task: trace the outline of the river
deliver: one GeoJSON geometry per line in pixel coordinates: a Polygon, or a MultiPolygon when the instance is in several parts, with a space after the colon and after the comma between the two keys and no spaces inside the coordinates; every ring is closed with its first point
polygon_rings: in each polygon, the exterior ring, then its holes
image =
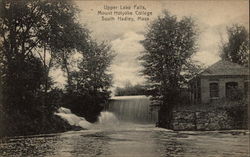
{"type": "MultiPolygon", "coordinates": [[[[74,156],[85,157],[167,157],[249,157],[249,131],[243,130],[211,131],[175,131],[158,128],[156,128],[152,122],[155,118],[152,114],[146,115],[138,114],[132,118],[126,118],[126,116],[131,117],[131,114],[122,114],[125,116],[119,116],[111,102],[111,106],[107,107],[109,111],[102,112],[99,123],[93,125],[87,130],[75,131],[71,131],[63,133],[29,136],[23,136],[0,139],[0,156],[29,156],[68,157],[74,156]],[[148,123],[144,121],[140,122],[141,117],[146,117],[149,116],[148,123]],[[135,117],[138,121],[134,122],[135,117]],[[124,121],[120,119],[125,119],[124,121]]],[[[123,109],[118,109],[120,113],[124,111],[124,106],[127,102],[122,102],[118,101],[117,103],[122,105],[123,109]]],[[[127,107],[127,112],[137,110],[132,107],[127,107]]],[[[148,114],[148,110],[142,109],[147,114],[148,114]]],[[[142,108],[140,103],[139,108],[142,108]]]]}

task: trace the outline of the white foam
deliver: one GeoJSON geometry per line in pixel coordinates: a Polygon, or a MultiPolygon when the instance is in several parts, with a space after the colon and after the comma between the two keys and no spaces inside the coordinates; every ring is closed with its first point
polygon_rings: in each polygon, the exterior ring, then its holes
{"type": "Polygon", "coordinates": [[[79,126],[79,127],[87,129],[91,127],[91,123],[88,122],[88,120],[87,122],[85,118],[81,117],[78,116],[72,113],[71,110],[63,107],[60,107],[56,113],[54,114],[65,120],[71,125],[74,126],[79,126]]]}
{"type": "Polygon", "coordinates": [[[59,113],[71,114],[72,113],[71,110],[63,107],[60,107],[58,110],[59,113]]]}
{"type": "Polygon", "coordinates": [[[103,111],[102,113],[101,111],[99,118],[98,116],[98,120],[99,124],[109,125],[113,125],[118,123],[119,122],[116,116],[112,113],[107,111],[103,111]]]}

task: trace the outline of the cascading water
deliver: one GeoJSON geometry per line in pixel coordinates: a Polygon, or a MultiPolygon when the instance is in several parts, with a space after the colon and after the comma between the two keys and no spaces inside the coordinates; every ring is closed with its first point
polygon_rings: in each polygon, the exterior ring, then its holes
{"type": "Polygon", "coordinates": [[[119,121],[123,121],[137,123],[155,123],[157,120],[157,112],[153,111],[150,110],[150,101],[148,97],[144,96],[121,96],[119,97],[113,97],[110,102],[110,103],[105,106],[106,111],[108,111],[114,113],[116,117],[117,117],[119,121]]]}
{"type": "Polygon", "coordinates": [[[64,120],[68,122],[68,124],[73,125],[71,126],[76,126],[81,127],[87,129],[85,128],[90,128],[91,125],[93,125],[84,119],[86,118],[80,117],[72,113],[71,110],[63,107],[60,107],[56,113],[53,113],[58,116],[64,120]]]}
{"type": "Polygon", "coordinates": [[[98,120],[99,124],[104,125],[115,125],[119,124],[119,122],[116,116],[112,113],[107,111],[105,111],[101,112],[101,113],[98,120]]]}
{"type": "Polygon", "coordinates": [[[93,124],[92,124],[88,122],[82,117],[77,116],[74,114],[68,109],[62,107],[54,114],[65,120],[71,125],[75,126],[79,126],[86,129],[115,129],[121,127],[121,125],[124,127],[130,126],[131,123],[142,124],[152,124],[156,123],[157,119],[157,113],[155,110],[154,112],[150,110],[150,99],[145,96],[123,96],[119,97],[113,97],[110,102],[110,103],[105,106],[105,111],[101,112],[97,123],[93,124]],[[128,122],[129,123],[124,123],[124,122],[128,122]]]}

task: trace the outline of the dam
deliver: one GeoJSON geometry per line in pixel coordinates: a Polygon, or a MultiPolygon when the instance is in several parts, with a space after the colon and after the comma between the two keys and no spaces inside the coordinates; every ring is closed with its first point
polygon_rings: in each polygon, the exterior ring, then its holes
{"type": "Polygon", "coordinates": [[[112,97],[109,103],[105,105],[105,110],[110,112],[114,114],[120,122],[129,122],[141,124],[154,124],[157,122],[157,118],[158,116],[157,111],[153,111],[150,106],[151,104],[149,98],[143,95],[139,95],[141,96],[120,96],[112,97]]]}

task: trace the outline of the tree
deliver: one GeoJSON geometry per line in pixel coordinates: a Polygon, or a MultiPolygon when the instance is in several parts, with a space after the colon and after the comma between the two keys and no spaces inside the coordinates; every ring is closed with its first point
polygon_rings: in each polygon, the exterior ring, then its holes
{"type": "MultiPolygon", "coordinates": [[[[9,117],[13,117],[18,114],[12,112],[22,113],[21,115],[26,117],[30,116],[32,121],[32,114],[37,117],[42,116],[42,118],[46,118],[45,113],[53,113],[53,111],[48,111],[52,107],[48,107],[47,98],[51,98],[51,96],[47,96],[48,91],[50,88],[51,80],[49,77],[49,72],[54,63],[58,63],[64,67],[66,67],[61,61],[65,63],[70,55],[76,50],[83,51],[85,47],[85,42],[88,41],[88,31],[81,26],[77,21],[77,10],[72,1],[64,0],[21,0],[17,1],[13,0],[0,0],[0,32],[1,36],[0,41],[0,65],[1,89],[3,109],[7,112],[9,117]]],[[[18,115],[15,119],[19,119],[18,115]]]]}
{"type": "Polygon", "coordinates": [[[102,105],[107,102],[110,96],[111,92],[109,91],[112,81],[112,76],[109,71],[109,67],[112,61],[114,54],[111,48],[108,44],[103,42],[99,44],[92,40],[90,40],[87,47],[86,51],[80,52],[81,58],[78,64],[78,68],[70,73],[72,81],[71,87],[67,86],[69,88],[71,88],[68,93],[69,95],[66,101],[69,106],[72,110],[74,112],[80,115],[85,117],[88,121],[93,122],[97,120],[97,117],[102,109],[102,105]]]}
{"type": "Polygon", "coordinates": [[[145,38],[142,42],[145,49],[140,58],[143,68],[142,73],[146,78],[149,84],[148,93],[151,97],[153,104],[160,106],[159,117],[159,125],[165,127],[169,127],[173,107],[178,104],[179,93],[181,85],[185,83],[187,74],[185,75],[191,64],[190,58],[197,48],[196,44],[197,34],[196,28],[192,18],[184,17],[179,21],[176,16],[171,15],[169,12],[165,11],[162,16],[160,16],[150,24],[145,35],[145,38]]]}
{"type": "Polygon", "coordinates": [[[139,95],[145,95],[145,86],[140,84],[132,85],[130,81],[128,79],[125,83],[125,85],[122,89],[121,87],[116,87],[115,92],[115,96],[124,96],[139,95]]]}
{"type": "Polygon", "coordinates": [[[228,28],[227,26],[227,29],[228,41],[220,46],[221,52],[220,56],[221,56],[222,59],[231,61],[232,62],[237,63],[239,64],[247,67],[249,63],[249,33],[245,27],[241,25],[236,24],[228,28]]]}
{"type": "MultiPolygon", "coordinates": [[[[13,68],[21,69],[25,62],[29,62],[30,56],[39,57],[42,63],[42,68],[44,73],[43,77],[43,81],[41,85],[44,91],[45,99],[44,103],[46,104],[46,96],[49,89],[51,80],[49,77],[49,71],[55,62],[59,63],[65,69],[67,69],[67,60],[71,53],[76,50],[83,51],[85,43],[88,37],[88,31],[81,26],[77,21],[77,10],[71,1],[63,0],[57,0],[53,1],[47,0],[42,1],[38,0],[23,0],[19,1],[3,0],[0,4],[0,33],[3,38],[2,43],[2,50],[3,56],[2,58],[3,66],[9,70],[5,71],[11,71],[11,65],[13,61],[18,66],[13,68]]],[[[21,72],[17,70],[15,74],[11,73],[7,73],[6,78],[11,79],[16,77],[10,75],[15,75],[21,72]]]]}

